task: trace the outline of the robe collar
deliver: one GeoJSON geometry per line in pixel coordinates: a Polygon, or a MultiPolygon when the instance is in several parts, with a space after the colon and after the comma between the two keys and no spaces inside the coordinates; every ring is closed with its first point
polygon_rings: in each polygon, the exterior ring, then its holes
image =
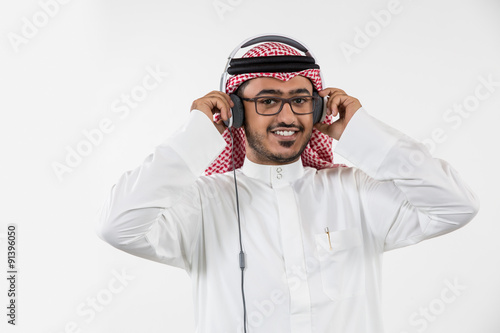
{"type": "Polygon", "coordinates": [[[302,177],[304,173],[304,169],[301,158],[295,162],[284,165],[268,165],[258,164],[251,161],[245,156],[243,167],[241,169],[246,176],[260,180],[272,187],[277,187],[289,184],[302,177]]]}

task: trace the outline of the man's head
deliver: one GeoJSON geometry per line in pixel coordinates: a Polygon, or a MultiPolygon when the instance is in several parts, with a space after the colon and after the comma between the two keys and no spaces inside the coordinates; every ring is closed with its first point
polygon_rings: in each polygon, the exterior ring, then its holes
{"type": "MultiPolygon", "coordinates": [[[[262,164],[286,164],[301,158],[303,165],[318,169],[329,168],[339,166],[333,163],[332,138],[313,128],[313,114],[294,115],[290,110],[290,104],[286,103],[280,113],[272,116],[263,116],[256,113],[253,102],[243,101],[245,112],[244,126],[240,128],[233,128],[233,139],[227,130],[222,134],[228,145],[212,164],[205,170],[205,174],[222,173],[232,170],[233,163],[236,168],[242,166],[246,155],[252,160],[262,164]],[[291,138],[279,137],[273,131],[277,126],[286,127],[292,126],[295,132],[291,138]],[[252,153],[255,158],[251,159],[252,153]]],[[[269,89],[261,86],[262,82],[273,82],[270,87],[275,90],[281,90],[283,97],[290,97],[289,93],[301,79],[303,88],[308,90],[308,96],[312,95],[312,86],[317,92],[322,90],[322,81],[320,71],[318,66],[311,65],[309,69],[297,70],[284,69],[289,65],[281,63],[283,71],[265,70],[259,70],[234,74],[224,82],[225,92],[230,95],[235,93],[241,97],[253,97],[263,89],[269,89]]],[[[288,45],[278,42],[267,42],[255,46],[244,54],[241,59],[280,56],[305,56],[288,45]]],[[[332,118],[328,115],[324,123],[332,123],[332,118]]]]}
{"type": "MultiPolygon", "coordinates": [[[[245,115],[246,154],[251,161],[261,164],[287,164],[298,160],[307,145],[312,133],[313,123],[313,114],[297,114],[292,112],[290,104],[285,103],[281,111],[277,114],[269,116],[258,114],[256,108],[256,103],[252,101],[244,101],[245,115]]],[[[244,82],[237,91],[238,96],[246,98],[262,97],[260,96],[287,98],[302,96],[312,96],[313,86],[310,80],[303,76],[297,76],[287,81],[266,77],[252,79],[244,82]]]]}

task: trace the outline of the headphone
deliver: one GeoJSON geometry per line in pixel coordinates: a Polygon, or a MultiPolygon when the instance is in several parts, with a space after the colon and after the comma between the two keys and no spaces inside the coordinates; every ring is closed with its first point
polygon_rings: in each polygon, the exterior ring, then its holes
{"type": "MultiPolygon", "coordinates": [[[[292,72],[301,71],[307,69],[320,69],[319,65],[316,63],[315,58],[305,45],[289,37],[282,35],[258,35],[249,38],[238,45],[230,54],[220,81],[220,91],[226,93],[226,85],[229,75],[235,75],[247,73],[266,72],[292,72]],[[233,58],[240,49],[262,42],[279,42],[293,47],[305,53],[305,56],[297,56],[293,55],[244,58],[233,58]]],[[[224,121],[227,127],[240,128],[244,122],[244,108],[242,99],[234,93],[229,95],[235,106],[231,110],[232,117],[227,121],[224,121]]],[[[324,120],[326,116],[326,96],[321,103],[316,104],[313,111],[313,123],[315,124],[324,120]]],[[[313,87],[313,96],[319,96],[318,92],[313,87]]],[[[322,83],[323,81],[322,74],[319,72],[322,83]]]]}

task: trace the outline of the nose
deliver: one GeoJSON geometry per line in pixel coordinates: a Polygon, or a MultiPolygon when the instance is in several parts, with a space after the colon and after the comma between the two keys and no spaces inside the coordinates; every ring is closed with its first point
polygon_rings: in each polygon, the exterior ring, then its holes
{"type": "Polygon", "coordinates": [[[292,110],[289,101],[288,103],[284,103],[284,104],[281,111],[280,112],[277,116],[278,117],[278,121],[281,122],[288,124],[292,124],[296,119],[296,115],[295,115],[292,110]]]}

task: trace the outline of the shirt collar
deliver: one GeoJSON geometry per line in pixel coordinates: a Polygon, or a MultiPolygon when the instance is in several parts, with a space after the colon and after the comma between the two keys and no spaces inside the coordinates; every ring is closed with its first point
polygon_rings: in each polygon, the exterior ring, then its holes
{"type": "Polygon", "coordinates": [[[258,164],[251,161],[246,157],[245,158],[244,163],[241,169],[243,173],[249,177],[261,180],[272,187],[276,187],[288,184],[302,177],[304,173],[304,169],[300,156],[297,161],[289,164],[281,165],[268,165],[258,164]]]}

